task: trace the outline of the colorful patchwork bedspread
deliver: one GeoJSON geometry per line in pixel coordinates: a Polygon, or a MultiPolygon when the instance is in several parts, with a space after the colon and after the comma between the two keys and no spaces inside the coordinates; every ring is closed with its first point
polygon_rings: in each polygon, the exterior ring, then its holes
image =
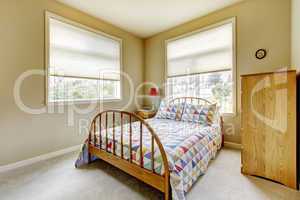
{"type": "MultiPolygon", "coordinates": [[[[219,124],[214,124],[211,126],[205,126],[193,123],[164,119],[158,119],[155,118],[146,120],[155,131],[159,138],[166,152],[170,170],[170,180],[172,191],[172,196],[174,200],[185,200],[185,194],[202,174],[204,174],[207,169],[210,160],[214,158],[218,150],[221,146],[221,130],[219,124]]],[[[142,127],[143,131],[142,148],[143,153],[142,162],[140,159],[140,123],[135,121],[132,125],[132,161],[139,165],[141,161],[144,168],[151,170],[152,163],[151,146],[151,136],[146,127],[142,127]]],[[[113,141],[113,130],[111,129],[105,130],[101,132],[101,138],[99,133],[96,133],[96,138],[91,137],[91,140],[95,146],[104,148],[111,152],[115,149],[115,153],[119,156],[121,156],[121,127],[115,127],[115,137],[113,141]]],[[[123,124],[123,158],[129,160],[130,155],[129,150],[129,124],[123,124]]],[[[161,155],[158,148],[155,143],[154,164],[155,172],[162,175],[164,172],[164,168],[161,155]]],[[[87,143],[85,143],[80,154],[78,159],[75,164],[76,167],[86,164],[88,160],[87,143]]],[[[94,157],[91,159],[95,160],[98,158],[94,157]]]]}

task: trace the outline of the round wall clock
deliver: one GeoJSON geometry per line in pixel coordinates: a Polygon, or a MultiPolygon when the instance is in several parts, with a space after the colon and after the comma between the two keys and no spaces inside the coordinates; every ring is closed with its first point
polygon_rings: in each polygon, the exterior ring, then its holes
{"type": "Polygon", "coordinates": [[[262,59],[266,57],[267,53],[268,52],[264,49],[260,49],[258,50],[257,50],[255,55],[257,59],[262,59]]]}

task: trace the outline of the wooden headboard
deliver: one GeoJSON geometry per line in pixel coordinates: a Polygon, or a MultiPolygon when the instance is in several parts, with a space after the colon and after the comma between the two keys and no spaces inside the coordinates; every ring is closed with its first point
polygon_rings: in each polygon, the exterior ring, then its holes
{"type": "Polygon", "coordinates": [[[186,102],[195,103],[201,105],[210,105],[214,104],[209,101],[205,99],[197,97],[178,97],[173,99],[172,99],[168,102],[171,103],[177,103],[186,102]]]}

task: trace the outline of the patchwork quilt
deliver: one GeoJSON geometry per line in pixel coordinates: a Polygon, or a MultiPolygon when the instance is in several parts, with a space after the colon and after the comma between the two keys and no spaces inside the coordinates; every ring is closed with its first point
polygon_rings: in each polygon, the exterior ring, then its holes
{"type": "MultiPolygon", "coordinates": [[[[170,180],[172,191],[172,196],[174,200],[184,200],[186,192],[187,192],[201,175],[204,174],[207,169],[210,160],[214,158],[218,150],[221,146],[221,130],[219,124],[214,124],[210,126],[201,125],[196,123],[154,118],[146,120],[155,131],[159,138],[166,152],[170,170],[170,180]]],[[[152,165],[151,160],[151,136],[146,127],[143,127],[143,146],[142,150],[144,156],[140,159],[140,123],[135,121],[132,125],[132,161],[137,164],[142,163],[143,167],[150,170],[152,165]]],[[[108,152],[113,152],[114,147],[116,155],[121,156],[121,131],[120,127],[115,127],[115,137],[113,141],[112,129],[108,129],[107,132],[102,130],[101,135],[96,132],[96,138],[91,138],[93,142],[96,141],[94,145],[100,147],[100,143],[103,149],[107,148],[108,152]]],[[[129,160],[130,156],[129,147],[129,124],[123,124],[123,158],[129,160]]],[[[164,172],[164,168],[161,155],[157,146],[155,144],[154,163],[155,172],[162,175],[164,172]]],[[[87,143],[85,143],[80,154],[78,159],[75,164],[76,167],[86,164],[88,159],[87,143]]],[[[92,160],[96,160],[97,158],[93,156],[92,160]]]]}
{"type": "Polygon", "coordinates": [[[158,109],[158,111],[155,117],[155,118],[164,119],[180,120],[182,116],[182,113],[184,109],[185,105],[185,103],[171,104],[166,103],[164,100],[160,103],[159,111],[158,109]]]}

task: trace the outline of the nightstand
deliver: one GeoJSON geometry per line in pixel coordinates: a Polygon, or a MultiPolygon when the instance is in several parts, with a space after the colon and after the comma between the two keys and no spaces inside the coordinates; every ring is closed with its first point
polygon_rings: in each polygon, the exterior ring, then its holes
{"type": "Polygon", "coordinates": [[[139,109],[141,110],[137,110],[136,113],[137,115],[144,119],[148,119],[154,117],[156,115],[156,111],[150,110],[139,109]]]}

